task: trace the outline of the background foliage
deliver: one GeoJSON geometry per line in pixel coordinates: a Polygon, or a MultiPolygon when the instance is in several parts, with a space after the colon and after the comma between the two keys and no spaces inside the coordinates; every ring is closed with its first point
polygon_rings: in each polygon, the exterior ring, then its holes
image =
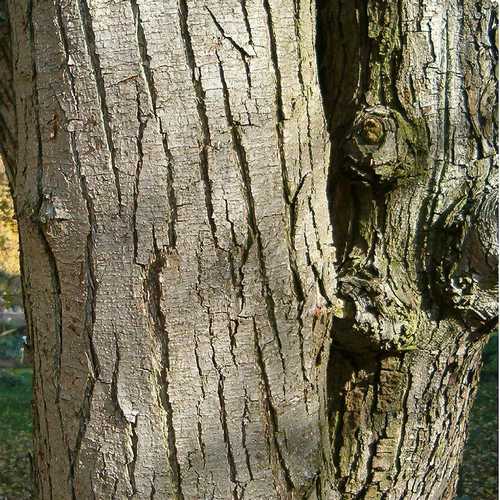
{"type": "Polygon", "coordinates": [[[14,215],[13,205],[3,165],[0,159],[0,272],[9,275],[19,275],[19,268],[17,227],[14,215]]]}
{"type": "Polygon", "coordinates": [[[19,248],[17,232],[17,225],[14,216],[14,212],[12,200],[8,186],[3,164],[0,159],[0,312],[5,308],[15,305],[22,306],[21,287],[19,276],[19,248]]]}

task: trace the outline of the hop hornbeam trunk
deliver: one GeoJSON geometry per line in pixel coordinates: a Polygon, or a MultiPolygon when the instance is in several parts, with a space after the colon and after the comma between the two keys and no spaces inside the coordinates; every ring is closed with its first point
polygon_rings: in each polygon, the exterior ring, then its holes
{"type": "Polygon", "coordinates": [[[369,499],[452,499],[483,345],[496,317],[496,129],[496,9],[491,2],[425,2],[246,0],[127,0],[10,0],[9,15],[12,50],[0,51],[1,94],[10,78],[15,96],[15,120],[5,99],[0,102],[0,147],[10,174],[20,232],[25,303],[34,363],[36,483],[40,499],[369,499]]]}

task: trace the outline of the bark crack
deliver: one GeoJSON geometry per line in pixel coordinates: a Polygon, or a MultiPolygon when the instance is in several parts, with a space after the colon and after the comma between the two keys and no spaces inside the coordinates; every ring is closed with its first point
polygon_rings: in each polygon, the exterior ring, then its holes
{"type": "Polygon", "coordinates": [[[168,231],[169,245],[172,249],[176,249],[177,233],[176,235],[177,212],[177,202],[174,185],[174,179],[173,164],[174,160],[169,147],[167,132],[163,129],[162,119],[158,119],[163,148],[167,163],[167,171],[166,175],[167,185],[167,196],[169,208],[168,231]]]}
{"type": "MultiPolygon", "coordinates": [[[[244,66],[246,75],[248,90],[248,97],[251,98],[252,81],[250,67],[247,59],[254,57],[250,54],[233,39],[233,38],[226,34],[223,28],[216,18],[212,11],[206,5],[205,8],[208,12],[216,27],[221,34],[223,38],[229,41],[231,45],[235,48],[240,55],[242,61],[244,66]]],[[[245,20],[248,22],[248,19],[245,20]]]]}
{"type": "Polygon", "coordinates": [[[209,122],[205,102],[205,95],[199,74],[199,69],[196,63],[188,22],[189,9],[188,9],[187,0],[179,0],[179,18],[181,34],[184,44],[186,61],[190,70],[192,83],[195,95],[195,99],[198,116],[201,129],[202,138],[199,144],[200,173],[204,186],[205,202],[208,222],[212,236],[215,248],[220,248],[218,243],[217,232],[214,216],[214,211],[212,199],[212,184],[209,174],[209,164],[208,151],[212,147],[211,142],[209,122]]]}
{"type": "Polygon", "coordinates": [[[108,106],[104,81],[92,23],[92,15],[88,4],[88,0],[78,0],[78,2],[87,51],[92,67],[101,114],[101,118],[102,124],[105,134],[107,146],[110,156],[110,163],[114,178],[118,202],[118,214],[122,216],[122,196],[120,184],[119,170],[116,164],[116,150],[114,145],[111,125],[112,121],[108,106]]]}
{"type": "Polygon", "coordinates": [[[136,30],[137,43],[141,65],[148,95],[154,115],[157,116],[157,93],[152,70],[150,64],[151,58],[148,54],[148,46],[141,18],[140,8],[137,0],[130,0],[131,8],[133,13],[136,30]]]}
{"type": "Polygon", "coordinates": [[[135,473],[138,457],[138,443],[139,439],[137,433],[137,428],[139,415],[136,415],[134,421],[129,423],[130,431],[130,435],[132,455],[131,461],[127,463],[127,468],[130,482],[132,489],[132,495],[135,495],[138,491],[135,475],[135,473]]]}
{"type": "Polygon", "coordinates": [[[248,36],[248,41],[249,45],[253,48],[254,47],[254,43],[253,38],[249,17],[247,6],[247,0],[239,0],[241,7],[244,19],[244,21],[246,29],[248,36]]]}
{"type": "MultiPolygon", "coordinates": [[[[218,394],[220,410],[220,419],[223,432],[224,440],[226,444],[227,461],[228,461],[230,473],[230,481],[234,484],[233,493],[233,499],[238,500],[237,488],[239,483],[237,479],[237,470],[231,445],[231,443],[227,421],[227,413],[224,400],[224,376],[221,369],[216,365],[215,367],[219,374],[218,389],[218,394]]],[[[215,353],[214,355],[214,363],[215,361],[215,353]]]]}
{"type": "Polygon", "coordinates": [[[250,461],[250,456],[247,444],[246,427],[246,423],[250,420],[250,416],[248,405],[249,398],[247,389],[244,387],[244,406],[243,413],[241,421],[241,425],[242,445],[245,455],[245,460],[250,480],[253,481],[254,479],[253,473],[250,461]]]}
{"type": "Polygon", "coordinates": [[[96,320],[96,299],[97,283],[93,256],[94,248],[94,236],[97,226],[96,216],[92,198],[89,193],[85,177],[82,171],[82,166],[77,145],[76,132],[70,132],[70,148],[76,171],[79,180],[81,193],[86,205],[89,228],[86,240],[85,257],[86,298],[84,328],[87,338],[89,359],[91,372],[86,384],[84,395],[80,411],[80,425],[76,439],[71,464],[71,477],[74,478],[79,455],[86,432],[91,410],[91,406],[96,380],[99,380],[100,369],[98,355],[93,341],[94,327],[96,320]]]}
{"type": "Polygon", "coordinates": [[[133,205],[132,220],[133,232],[134,254],[134,262],[138,265],[138,250],[139,240],[137,226],[137,218],[139,194],[140,178],[144,160],[143,143],[144,133],[148,123],[148,118],[143,119],[142,110],[140,103],[140,94],[137,90],[137,113],[138,129],[136,139],[137,155],[137,159],[135,173],[133,197],[133,205]]]}
{"type": "Polygon", "coordinates": [[[160,398],[166,417],[168,440],[168,458],[170,466],[172,478],[176,489],[179,500],[184,500],[184,495],[182,490],[181,479],[180,464],[177,457],[177,452],[175,430],[173,419],[173,408],[170,400],[169,387],[170,384],[169,379],[170,363],[169,350],[169,334],[166,325],[166,318],[161,305],[163,294],[163,290],[160,278],[162,272],[166,264],[164,251],[160,250],[157,244],[153,227],[154,260],[150,263],[147,276],[144,282],[144,289],[150,308],[149,312],[153,323],[155,335],[161,347],[161,355],[162,363],[160,375],[161,379],[160,386],[160,398]]]}
{"type": "MultiPolygon", "coordinates": [[[[275,314],[275,306],[268,280],[260,231],[258,227],[255,208],[255,204],[252,192],[249,168],[246,156],[246,152],[242,142],[238,126],[233,119],[230,103],[229,92],[225,78],[222,63],[217,53],[219,65],[219,70],[223,91],[226,117],[231,133],[233,148],[236,154],[244,186],[247,204],[248,223],[257,243],[257,249],[263,292],[269,324],[272,330],[277,343],[283,372],[285,375],[285,361],[282,344],[275,314]]],[[[284,376],[283,378],[283,394],[286,395],[284,376]]]]}
{"type": "Polygon", "coordinates": [[[224,39],[228,40],[231,44],[240,54],[244,62],[248,58],[253,57],[231,37],[225,33],[224,29],[208,6],[205,5],[205,8],[209,14],[213,21],[215,25],[223,37],[224,39]]]}
{"type": "Polygon", "coordinates": [[[270,384],[266,370],[262,351],[259,341],[259,331],[256,324],[255,318],[252,318],[254,337],[254,343],[256,359],[263,384],[263,389],[262,402],[267,423],[266,430],[266,437],[269,445],[270,461],[273,471],[273,475],[276,485],[278,491],[283,490],[282,493],[288,495],[294,490],[293,482],[281,449],[281,446],[278,439],[279,431],[276,412],[272,403],[272,394],[270,384]]]}

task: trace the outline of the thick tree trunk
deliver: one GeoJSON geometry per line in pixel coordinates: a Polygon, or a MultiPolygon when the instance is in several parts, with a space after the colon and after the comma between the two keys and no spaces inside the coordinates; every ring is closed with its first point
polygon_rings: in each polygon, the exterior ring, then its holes
{"type": "Polygon", "coordinates": [[[200,3],[136,1],[114,3],[84,1],[12,3],[11,17],[15,30],[17,110],[20,142],[16,186],[29,319],[34,351],[38,488],[42,498],[302,498],[314,484],[323,462],[321,442],[324,412],[328,322],[315,310],[333,300],[333,254],[326,189],[329,149],[314,61],[314,11],[311,6],[289,3],[200,3]]]}
{"type": "Polygon", "coordinates": [[[34,362],[36,478],[41,499],[134,498],[223,499],[452,498],[469,409],[475,390],[483,336],[495,316],[496,226],[488,223],[496,209],[495,121],[491,111],[496,102],[494,70],[496,15],[487,1],[478,12],[470,1],[414,6],[415,2],[324,2],[277,1],[90,0],[10,1],[14,73],[17,130],[14,143],[15,160],[10,168],[20,229],[25,302],[34,362]],[[321,56],[321,94],[316,62],[317,45],[321,56]]]}
{"type": "Polygon", "coordinates": [[[328,386],[335,479],[343,498],[453,499],[470,408],[477,384],[481,350],[497,318],[498,173],[496,149],[497,125],[497,15],[494,2],[451,1],[435,2],[326,2],[320,1],[320,37],[323,56],[322,80],[333,146],[330,185],[334,239],[337,252],[338,296],[344,303],[344,313],[334,319],[328,386]]]}

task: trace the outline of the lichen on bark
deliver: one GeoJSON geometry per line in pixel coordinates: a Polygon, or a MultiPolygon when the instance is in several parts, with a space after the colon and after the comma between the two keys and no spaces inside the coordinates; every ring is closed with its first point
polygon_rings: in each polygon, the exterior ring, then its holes
{"type": "Polygon", "coordinates": [[[9,1],[16,121],[0,103],[0,116],[13,126],[0,127],[0,141],[8,164],[20,227],[25,301],[34,353],[36,478],[41,498],[278,498],[327,500],[357,498],[452,498],[485,335],[494,321],[494,226],[487,221],[496,211],[496,120],[490,111],[496,100],[496,9],[490,1],[476,2],[286,1],[242,2],[166,0],[17,2],[9,1]],[[16,130],[11,142],[5,130],[16,130]]]}

